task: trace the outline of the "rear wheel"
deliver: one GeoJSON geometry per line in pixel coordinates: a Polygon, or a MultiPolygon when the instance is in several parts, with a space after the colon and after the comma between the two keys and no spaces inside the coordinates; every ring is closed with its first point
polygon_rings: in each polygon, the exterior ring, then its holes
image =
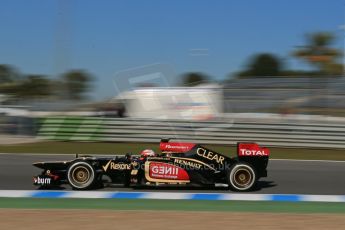
{"type": "Polygon", "coordinates": [[[72,164],[69,168],[67,174],[69,184],[71,185],[73,189],[80,190],[86,190],[91,188],[94,186],[96,179],[95,171],[93,167],[88,162],[82,161],[77,161],[72,164]]]}
{"type": "Polygon", "coordinates": [[[253,188],[257,179],[257,176],[254,168],[250,165],[246,163],[238,162],[240,163],[236,163],[233,167],[231,167],[228,173],[228,183],[231,189],[238,191],[247,191],[253,188]]]}

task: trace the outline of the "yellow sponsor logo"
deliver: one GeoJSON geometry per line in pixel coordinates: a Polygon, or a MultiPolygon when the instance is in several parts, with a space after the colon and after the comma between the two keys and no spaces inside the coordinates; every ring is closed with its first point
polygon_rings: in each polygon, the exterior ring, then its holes
{"type": "Polygon", "coordinates": [[[136,169],[134,169],[131,171],[131,175],[137,175],[138,174],[138,170],[136,169]]]}
{"type": "Polygon", "coordinates": [[[197,151],[197,155],[198,155],[206,159],[210,160],[215,161],[220,164],[221,164],[225,163],[223,162],[225,158],[222,156],[218,154],[212,152],[208,150],[202,148],[198,148],[197,151]]]}
{"type": "Polygon", "coordinates": [[[106,172],[108,169],[113,170],[130,170],[131,168],[130,164],[121,163],[117,163],[113,162],[110,160],[106,165],[102,166],[103,170],[106,172]]]}
{"type": "Polygon", "coordinates": [[[201,164],[190,161],[179,159],[175,159],[174,162],[175,163],[187,166],[191,168],[199,169],[203,166],[201,164]]]}

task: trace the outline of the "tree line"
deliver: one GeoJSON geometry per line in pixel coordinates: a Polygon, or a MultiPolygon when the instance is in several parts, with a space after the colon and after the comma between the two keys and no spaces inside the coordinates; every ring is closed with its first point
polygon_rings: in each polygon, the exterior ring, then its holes
{"type": "Polygon", "coordinates": [[[45,75],[35,74],[24,75],[19,73],[16,69],[9,65],[0,64],[0,94],[6,95],[8,97],[7,101],[12,101],[44,98],[74,100],[80,100],[84,98],[91,86],[92,77],[86,72],[82,70],[72,70],[65,73],[55,79],[52,79],[45,75]]]}
{"type": "MultiPolygon", "coordinates": [[[[295,70],[286,68],[281,58],[274,54],[270,53],[260,53],[252,56],[249,60],[245,69],[234,74],[230,77],[238,78],[259,77],[270,77],[315,76],[339,76],[344,74],[344,66],[341,62],[340,58],[344,55],[342,51],[331,46],[335,42],[335,37],[332,33],[326,32],[317,32],[315,33],[307,34],[305,37],[305,44],[300,46],[296,46],[289,55],[290,56],[310,65],[310,70],[295,70]]],[[[203,73],[193,72],[192,73],[188,73],[183,76],[183,85],[195,85],[202,82],[206,82],[212,79],[203,73]]]]}
{"type": "MultiPolygon", "coordinates": [[[[343,74],[343,65],[339,60],[343,53],[338,49],[331,47],[335,39],[334,34],[327,32],[318,32],[307,35],[305,45],[295,47],[289,55],[313,66],[312,70],[293,70],[285,68],[282,61],[277,55],[269,53],[263,53],[257,54],[250,58],[246,68],[239,72],[235,73],[235,78],[260,77],[289,76],[334,76],[343,74]]],[[[5,95],[12,100],[20,100],[44,98],[76,100],[82,100],[91,88],[92,77],[86,71],[80,70],[72,70],[67,72],[56,78],[50,78],[46,76],[38,74],[23,75],[18,73],[14,68],[8,65],[0,64],[0,94],[5,95]]],[[[202,73],[196,72],[191,72],[182,75],[182,85],[191,86],[211,81],[211,78],[202,73]]]]}

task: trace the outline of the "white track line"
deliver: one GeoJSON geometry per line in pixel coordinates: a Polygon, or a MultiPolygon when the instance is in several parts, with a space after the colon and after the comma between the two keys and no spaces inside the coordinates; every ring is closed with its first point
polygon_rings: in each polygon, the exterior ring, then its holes
{"type": "MultiPolygon", "coordinates": [[[[334,160],[314,160],[298,159],[268,159],[271,161],[294,161],[309,162],[322,162],[337,163],[345,163],[345,159],[344,161],[334,160]]],[[[344,153],[345,155],[345,152],[344,153]]]]}

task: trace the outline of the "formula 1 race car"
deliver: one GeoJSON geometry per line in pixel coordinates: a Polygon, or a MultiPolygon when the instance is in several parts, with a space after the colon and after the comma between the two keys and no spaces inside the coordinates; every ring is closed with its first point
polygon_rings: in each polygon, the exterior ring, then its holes
{"type": "Polygon", "coordinates": [[[87,190],[99,188],[108,185],[117,185],[133,187],[152,186],[156,187],[161,186],[172,186],[176,187],[183,186],[188,187],[197,186],[201,187],[206,186],[226,185],[231,189],[237,191],[247,191],[253,189],[258,179],[267,176],[267,167],[269,156],[269,149],[260,147],[254,143],[237,143],[237,156],[231,158],[211,150],[199,144],[176,142],[171,142],[167,139],[162,139],[160,145],[161,154],[157,154],[150,150],[145,150],[138,156],[130,155],[110,157],[82,156],[70,161],[42,162],[33,163],[33,165],[44,170],[41,174],[33,178],[34,184],[45,189],[53,188],[65,184],[69,184],[73,189],[80,190],[87,190]]]}

